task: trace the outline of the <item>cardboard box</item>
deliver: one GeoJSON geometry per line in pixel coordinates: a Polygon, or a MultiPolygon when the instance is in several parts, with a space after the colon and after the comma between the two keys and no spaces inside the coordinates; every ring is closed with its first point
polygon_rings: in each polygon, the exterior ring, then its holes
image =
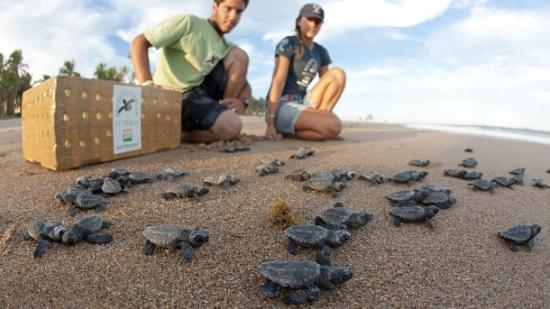
{"type": "Polygon", "coordinates": [[[142,87],[110,81],[85,79],[74,77],[59,76],[43,82],[39,85],[30,89],[23,94],[22,111],[22,143],[24,158],[29,161],[38,163],[51,170],[62,170],[75,168],[84,165],[121,159],[179,147],[181,136],[181,93],[152,87],[142,87]]]}

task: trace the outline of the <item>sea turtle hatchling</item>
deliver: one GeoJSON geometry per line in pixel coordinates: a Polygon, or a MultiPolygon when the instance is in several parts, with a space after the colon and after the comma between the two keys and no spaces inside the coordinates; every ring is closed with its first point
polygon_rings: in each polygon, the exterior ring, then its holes
{"type": "Polygon", "coordinates": [[[493,192],[496,186],[495,182],[481,179],[478,179],[474,181],[468,184],[468,185],[472,187],[473,190],[493,192]]]}
{"type": "Polygon", "coordinates": [[[374,171],[369,171],[369,172],[362,174],[361,173],[358,177],[359,180],[364,180],[368,182],[373,186],[384,183],[386,179],[385,175],[374,171]]]}
{"type": "Polygon", "coordinates": [[[108,177],[104,179],[102,186],[102,192],[108,195],[112,196],[118,194],[122,191],[122,187],[118,180],[116,179],[108,177]]]}
{"type": "Polygon", "coordinates": [[[290,159],[296,159],[301,160],[299,159],[304,159],[310,156],[313,156],[315,152],[315,150],[307,148],[300,147],[297,151],[290,156],[290,159]]]}
{"type": "Polygon", "coordinates": [[[464,151],[464,152],[471,153],[473,152],[473,149],[471,148],[466,148],[464,151]]]}
{"type": "Polygon", "coordinates": [[[289,240],[287,249],[289,253],[294,255],[298,253],[300,246],[303,247],[322,248],[326,246],[333,248],[342,246],[346,242],[351,239],[351,233],[346,230],[339,229],[335,230],[327,229],[317,225],[302,224],[290,227],[284,230],[284,234],[289,240]]]}
{"type": "Polygon", "coordinates": [[[190,184],[177,184],[170,187],[162,193],[162,197],[166,200],[170,200],[178,198],[197,198],[202,196],[208,193],[209,189],[205,187],[199,188],[195,187],[190,184]]]}
{"type": "Polygon", "coordinates": [[[508,244],[510,249],[515,252],[518,251],[518,245],[527,245],[529,250],[533,249],[534,243],[534,238],[540,233],[541,229],[540,225],[535,224],[533,225],[515,225],[499,233],[499,237],[503,238],[508,244]]]}
{"type": "Polygon", "coordinates": [[[111,226],[111,222],[103,220],[100,216],[96,215],[92,215],[90,216],[82,217],[74,224],[63,234],[62,239],[63,244],[70,245],[74,245],[83,239],[90,243],[95,244],[106,244],[112,242],[113,238],[110,234],[98,233],[103,228],[107,228],[111,226]]]}
{"type": "Polygon", "coordinates": [[[232,153],[249,151],[250,149],[250,147],[246,145],[239,145],[235,146],[227,145],[220,149],[219,152],[224,153],[232,153]]]}
{"type": "Polygon", "coordinates": [[[425,167],[429,165],[430,161],[431,160],[418,159],[414,159],[409,162],[409,165],[421,167],[425,167]]]}
{"type": "Polygon", "coordinates": [[[423,180],[428,174],[428,172],[422,171],[420,172],[412,170],[411,170],[399,173],[388,179],[388,181],[401,184],[409,184],[409,185],[417,181],[423,181],[423,180]]]}
{"type": "Polygon", "coordinates": [[[464,159],[459,165],[467,168],[473,168],[477,166],[478,162],[473,158],[466,158],[468,159],[464,159]]]}
{"type": "Polygon", "coordinates": [[[417,206],[421,200],[421,196],[418,194],[416,190],[407,190],[403,191],[399,191],[391,193],[385,196],[390,202],[394,206],[402,207],[417,206]]]}
{"type": "Polygon", "coordinates": [[[524,175],[526,170],[525,168],[517,168],[509,172],[510,174],[515,175],[524,175]]]}
{"type": "Polygon", "coordinates": [[[285,176],[285,179],[295,181],[301,182],[309,180],[312,176],[312,173],[304,169],[299,169],[292,172],[292,173],[285,176]]]}
{"type": "Polygon", "coordinates": [[[27,231],[27,237],[36,240],[38,244],[35,249],[33,254],[34,258],[43,256],[49,248],[51,242],[62,242],[62,237],[66,230],[62,224],[57,223],[53,223],[46,219],[34,219],[29,225],[27,231]]]}
{"type": "Polygon", "coordinates": [[[186,175],[189,174],[189,171],[184,169],[170,167],[161,172],[156,175],[157,180],[164,180],[172,182],[176,180],[175,179],[186,175]]]}
{"type": "Polygon", "coordinates": [[[506,187],[513,190],[512,186],[516,183],[515,182],[512,178],[509,178],[501,176],[496,176],[492,181],[496,183],[498,185],[504,187],[506,187]]]}
{"type": "Polygon", "coordinates": [[[346,188],[346,183],[339,181],[335,181],[334,175],[326,173],[321,174],[317,174],[313,175],[310,179],[305,182],[302,188],[303,191],[308,192],[312,191],[330,193],[334,198],[338,192],[346,188]]]}
{"type": "Polygon", "coordinates": [[[334,177],[333,181],[346,182],[350,180],[353,180],[357,175],[356,171],[352,171],[344,169],[336,169],[328,172],[328,174],[330,174],[334,177]]]}
{"type": "Polygon", "coordinates": [[[60,203],[72,205],[75,202],[78,195],[83,194],[92,194],[91,190],[79,187],[72,187],[65,191],[57,192],[55,195],[56,198],[62,202],[60,203]]]}
{"type": "Polygon", "coordinates": [[[469,171],[467,172],[466,172],[463,178],[465,180],[474,180],[481,179],[483,175],[483,172],[475,171],[469,171]]]}
{"type": "Polygon", "coordinates": [[[398,227],[400,226],[401,222],[424,222],[429,224],[432,229],[434,226],[432,219],[439,211],[439,208],[435,206],[422,207],[418,206],[412,206],[410,207],[392,207],[389,212],[394,218],[394,225],[398,227]]]}
{"type": "Polygon", "coordinates": [[[261,160],[259,165],[257,165],[255,169],[256,171],[260,176],[264,176],[268,174],[273,174],[278,172],[279,171],[279,167],[284,165],[285,163],[284,162],[277,159],[271,159],[269,160],[261,160]]]}
{"type": "Polygon", "coordinates": [[[129,175],[130,173],[128,169],[122,167],[118,167],[116,168],[112,168],[107,177],[115,179],[119,179],[120,177],[124,177],[129,175]]]}
{"type": "Polygon", "coordinates": [[[352,278],[352,273],[347,267],[339,266],[328,266],[309,261],[298,261],[274,260],[262,262],[258,268],[258,272],[266,279],[264,284],[261,289],[262,295],[267,298],[274,298],[279,296],[281,288],[286,288],[294,290],[286,294],[283,302],[288,305],[292,304],[299,305],[315,301],[320,295],[321,289],[326,290],[333,290],[352,278]]]}
{"type": "Polygon", "coordinates": [[[437,191],[433,192],[429,192],[425,198],[420,202],[424,205],[431,206],[435,206],[439,208],[440,209],[447,209],[449,208],[456,203],[456,199],[450,195],[450,194],[443,191],[437,191]]]}
{"type": "Polygon", "coordinates": [[[180,253],[185,260],[191,261],[194,255],[194,249],[199,247],[209,240],[208,232],[199,228],[191,229],[187,229],[182,226],[176,225],[170,225],[161,224],[146,227],[143,232],[143,236],[147,239],[144,246],[144,255],[151,255],[154,253],[156,246],[176,248],[180,250],[180,253]]]}
{"type": "Polygon", "coordinates": [[[314,221],[315,225],[319,225],[328,229],[338,229],[357,228],[365,226],[369,221],[373,219],[373,214],[367,211],[363,211],[355,213],[350,212],[349,210],[345,209],[342,203],[335,203],[333,207],[323,210],[320,215],[316,217],[314,221]]]}
{"type": "Polygon", "coordinates": [[[233,175],[220,174],[218,175],[212,175],[208,176],[203,179],[203,183],[207,186],[219,186],[224,188],[228,188],[233,185],[239,182],[240,180],[239,176],[233,175]]]}
{"type": "Polygon", "coordinates": [[[550,188],[550,185],[545,184],[543,179],[541,178],[533,178],[532,180],[534,181],[533,186],[544,189],[549,188],[550,188]]]}
{"type": "Polygon", "coordinates": [[[135,185],[136,184],[140,184],[152,182],[152,180],[149,174],[141,172],[133,172],[128,175],[131,184],[135,185]]]}
{"type": "Polygon", "coordinates": [[[103,197],[92,194],[84,193],[78,195],[72,205],[68,208],[68,214],[73,217],[76,213],[77,209],[84,210],[100,209],[104,206],[105,200],[103,197]]]}
{"type": "Polygon", "coordinates": [[[75,183],[77,186],[85,189],[89,189],[92,193],[101,193],[102,191],[102,187],[104,179],[102,178],[91,177],[85,176],[80,176],[76,179],[75,183]]]}

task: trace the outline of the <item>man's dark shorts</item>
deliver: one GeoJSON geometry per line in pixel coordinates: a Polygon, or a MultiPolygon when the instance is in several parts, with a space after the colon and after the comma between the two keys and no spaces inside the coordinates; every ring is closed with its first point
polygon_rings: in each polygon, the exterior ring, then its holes
{"type": "Polygon", "coordinates": [[[222,99],[228,77],[222,59],[205,78],[202,84],[191,91],[184,94],[182,101],[182,130],[186,131],[201,130],[208,130],[215,122],[219,115],[228,108],[218,102],[222,99]]]}

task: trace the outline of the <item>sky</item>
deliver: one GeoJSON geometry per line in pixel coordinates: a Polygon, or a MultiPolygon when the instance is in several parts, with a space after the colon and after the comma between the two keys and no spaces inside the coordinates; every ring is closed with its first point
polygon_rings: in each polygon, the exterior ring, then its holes
{"type": "MultiPolygon", "coordinates": [[[[374,122],[483,125],[550,131],[550,0],[327,0],[318,2],[325,10],[325,23],[315,41],[327,48],[335,66],[341,67],[347,74],[346,90],[334,111],[341,119],[353,121],[364,120],[371,113],[374,122]]],[[[76,70],[86,77],[92,77],[96,65],[102,61],[111,66],[132,66],[128,56],[129,43],[135,36],[166,18],[178,14],[191,14],[208,17],[212,2],[203,0],[71,0],[0,0],[0,52],[5,55],[20,48],[29,70],[37,80],[44,74],[55,75],[65,60],[76,60],[76,70]]],[[[302,5],[311,1],[284,0],[274,1],[251,0],[239,25],[226,37],[248,52],[250,58],[249,79],[255,97],[265,97],[272,76],[275,46],[284,36],[292,34],[295,19],[302,5]]],[[[156,62],[157,52],[152,48],[150,54],[152,65],[156,62]]]]}

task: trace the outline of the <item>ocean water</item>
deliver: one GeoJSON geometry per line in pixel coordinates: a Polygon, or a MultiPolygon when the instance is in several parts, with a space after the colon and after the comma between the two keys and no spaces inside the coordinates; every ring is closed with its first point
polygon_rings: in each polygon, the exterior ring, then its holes
{"type": "Polygon", "coordinates": [[[415,129],[423,129],[441,131],[464,134],[479,135],[500,138],[511,139],[546,144],[550,144],[550,131],[543,131],[527,129],[521,129],[500,127],[486,126],[460,125],[450,125],[428,124],[404,124],[404,126],[415,129]]]}

